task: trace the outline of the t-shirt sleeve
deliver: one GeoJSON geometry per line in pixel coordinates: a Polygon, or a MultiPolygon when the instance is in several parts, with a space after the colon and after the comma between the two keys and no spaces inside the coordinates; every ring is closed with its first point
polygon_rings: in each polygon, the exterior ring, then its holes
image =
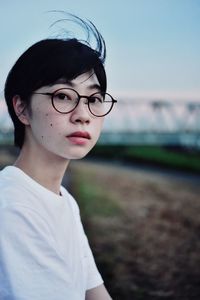
{"type": "Polygon", "coordinates": [[[83,248],[85,260],[87,271],[87,284],[86,289],[88,290],[96,287],[102,284],[103,284],[103,280],[99,272],[95,262],[94,257],[89,244],[88,239],[85,233],[82,223],[81,219],[80,214],[79,208],[77,202],[71,197],[73,208],[79,228],[80,233],[82,242],[83,244],[83,248]]]}
{"type": "Polygon", "coordinates": [[[85,234],[84,235],[84,249],[87,261],[88,272],[87,285],[86,289],[88,290],[96,287],[104,283],[101,276],[97,268],[92,252],[88,242],[88,240],[85,234]]]}
{"type": "Polygon", "coordinates": [[[72,299],[80,300],[80,298],[72,288],[70,281],[70,275],[67,271],[68,267],[62,257],[57,251],[50,230],[44,220],[37,213],[26,207],[22,207],[18,205],[15,208],[11,207],[0,208],[0,299],[19,300],[35,299],[40,300],[59,300],[72,299]]]}

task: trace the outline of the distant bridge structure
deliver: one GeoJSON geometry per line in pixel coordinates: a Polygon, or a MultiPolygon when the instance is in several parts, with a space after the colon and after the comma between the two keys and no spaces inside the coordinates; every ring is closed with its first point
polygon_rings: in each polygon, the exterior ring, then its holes
{"type": "MultiPolygon", "coordinates": [[[[181,146],[199,148],[200,150],[200,99],[195,101],[161,100],[131,99],[119,100],[110,114],[106,116],[103,130],[98,144],[146,145],[162,145],[181,146]]],[[[12,142],[13,138],[13,128],[10,119],[3,109],[0,109],[0,143],[7,142],[12,142]]],[[[4,105],[1,101],[0,104],[4,105]]]]}
{"type": "Polygon", "coordinates": [[[200,148],[200,101],[185,101],[171,100],[167,101],[159,100],[129,100],[119,100],[111,113],[106,118],[102,135],[99,141],[100,144],[118,144],[151,145],[164,145],[194,147],[200,148]]]}

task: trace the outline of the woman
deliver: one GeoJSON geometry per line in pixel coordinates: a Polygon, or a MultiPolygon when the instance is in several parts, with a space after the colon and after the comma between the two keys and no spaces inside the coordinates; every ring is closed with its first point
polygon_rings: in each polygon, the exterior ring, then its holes
{"type": "Polygon", "coordinates": [[[103,283],[101,276],[98,271],[80,220],[79,210],[76,202],[73,198],[61,184],[66,169],[71,159],[79,159],[85,156],[93,147],[97,141],[103,125],[104,116],[110,112],[116,100],[106,93],[106,76],[104,68],[105,50],[104,40],[93,24],[75,17],[75,21],[95,36],[98,48],[94,49],[86,42],[82,42],[76,39],[49,39],[40,41],[29,48],[17,61],[8,75],[5,86],[5,98],[14,126],[15,145],[21,149],[14,166],[8,166],[0,172],[0,299],[9,299],[64,300],[68,299],[73,300],[107,300],[111,299],[103,283]]]}

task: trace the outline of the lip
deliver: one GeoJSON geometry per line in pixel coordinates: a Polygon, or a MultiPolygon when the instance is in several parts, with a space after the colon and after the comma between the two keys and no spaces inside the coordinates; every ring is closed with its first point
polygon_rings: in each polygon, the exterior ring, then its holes
{"type": "Polygon", "coordinates": [[[74,132],[67,136],[68,140],[73,144],[75,145],[79,145],[82,146],[86,144],[88,140],[92,139],[91,138],[90,134],[88,132],[76,131],[78,132],[74,132]]]}
{"type": "Polygon", "coordinates": [[[85,131],[76,131],[78,132],[74,132],[67,136],[68,138],[73,137],[82,138],[87,139],[91,139],[91,137],[89,133],[85,131]]]}

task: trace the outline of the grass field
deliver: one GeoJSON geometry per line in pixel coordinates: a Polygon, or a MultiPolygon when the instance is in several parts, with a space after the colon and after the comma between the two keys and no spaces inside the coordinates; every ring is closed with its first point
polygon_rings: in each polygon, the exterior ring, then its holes
{"type": "Polygon", "coordinates": [[[120,300],[149,299],[159,300],[164,299],[170,300],[183,299],[181,300],[200,299],[200,241],[199,237],[200,227],[200,187],[182,179],[162,176],[161,174],[130,169],[98,163],[85,161],[85,162],[73,162],[70,168],[71,178],[71,189],[79,203],[84,224],[98,265],[106,284],[114,299],[120,300]]]}
{"type": "Polygon", "coordinates": [[[198,150],[182,148],[154,146],[123,146],[119,145],[111,146],[97,145],[88,156],[96,158],[95,157],[107,159],[118,160],[132,164],[136,163],[155,166],[159,166],[170,169],[182,170],[183,171],[198,173],[200,174],[200,151],[198,150]]]}

